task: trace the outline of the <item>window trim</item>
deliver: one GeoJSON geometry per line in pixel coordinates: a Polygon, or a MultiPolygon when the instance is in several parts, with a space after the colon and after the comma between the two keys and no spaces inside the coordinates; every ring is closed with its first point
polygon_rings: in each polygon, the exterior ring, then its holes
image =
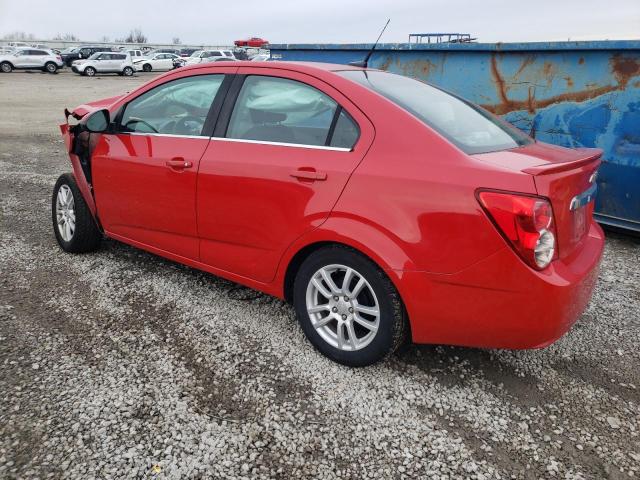
{"type": "Polygon", "coordinates": [[[259,144],[324,150],[346,152],[352,152],[355,148],[361,138],[362,129],[354,117],[332,96],[313,85],[298,79],[294,79],[286,76],[279,76],[271,74],[253,73],[236,73],[232,85],[227,93],[226,98],[219,115],[213,132],[212,139],[240,143],[259,144]],[[324,94],[336,103],[337,107],[332,120],[329,132],[325,141],[325,145],[317,145],[244,139],[227,138],[226,136],[231,117],[243,85],[248,76],[269,77],[299,82],[324,94]],[[341,110],[346,112],[354,123],[358,130],[358,137],[354,143],[350,148],[342,147],[332,147],[326,144],[327,141],[331,141],[341,110]]]}
{"type": "Polygon", "coordinates": [[[226,142],[255,144],[266,145],[290,147],[294,147],[307,149],[324,150],[340,152],[349,152],[353,151],[353,147],[349,148],[341,147],[334,147],[323,145],[316,145],[292,143],[268,141],[264,140],[236,139],[237,138],[218,137],[213,136],[210,140],[226,141],[226,142]]]}

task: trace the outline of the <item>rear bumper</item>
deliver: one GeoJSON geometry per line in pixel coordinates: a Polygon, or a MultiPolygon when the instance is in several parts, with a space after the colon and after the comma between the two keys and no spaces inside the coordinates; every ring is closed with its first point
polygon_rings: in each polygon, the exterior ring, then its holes
{"type": "Polygon", "coordinates": [[[524,264],[508,246],[465,270],[454,274],[433,274],[422,272],[402,272],[399,287],[409,314],[414,342],[493,348],[523,349],[544,347],[554,342],[568,331],[588,305],[597,278],[598,268],[604,246],[604,233],[593,221],[588,234],[583,240],[583,245],[568,258],[556,261],[543,272],[535,271],[524,264]]]}

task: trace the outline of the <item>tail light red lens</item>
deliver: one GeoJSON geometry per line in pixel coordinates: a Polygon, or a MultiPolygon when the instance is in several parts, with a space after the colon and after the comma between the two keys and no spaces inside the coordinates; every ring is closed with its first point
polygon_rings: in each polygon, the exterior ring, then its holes
{"type": "Polygon", "coordinates": [[[546,268],[554,259],[558,258],[556,239],[557,238],[552,207],[548,200],[539,197],[492,191],[478,191],[478,197],[480,204],[501,233],[508,241],[512,247],[529,266],[538,270],[546,268]]]}

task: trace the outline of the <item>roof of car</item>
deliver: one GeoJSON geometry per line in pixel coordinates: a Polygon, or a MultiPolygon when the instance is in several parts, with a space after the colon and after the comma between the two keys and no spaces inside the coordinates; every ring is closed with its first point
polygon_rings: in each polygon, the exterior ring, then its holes
{"type": "MultiPolygon", "coordinates": [[[[229,65],[238,66],[238,63],[245,62],[249,64],[253,68],[281,68],[303,72],[324,71],[331,72],[347,70],[363,70],[363,68],[349,65],[317,62],[278,61],[262,62],[238,61],[233,62],[228,62],[229,65]]],[[[221,67],[227,64],[225,61],[219,61],[221,62],[198,64],[186,67],[192,69],[214,67],[212,66],[221,67]]]]}

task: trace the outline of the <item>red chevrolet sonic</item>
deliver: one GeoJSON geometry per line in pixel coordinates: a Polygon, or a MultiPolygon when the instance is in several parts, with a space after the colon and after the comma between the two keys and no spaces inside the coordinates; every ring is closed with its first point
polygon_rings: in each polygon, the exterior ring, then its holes
{"type": "Polygon", "coordinates": [[[58,178],[52,197],[53,228],[61,248],[69,253],[97,250],[103,235],[293,302],[302,329],[315,348],[335,361],[352,366],[370,365],[394,351],[403,341],[514,349],[544,347],[562,336],[582,313],[590,298],[604,244],[603,232],[591,217],[601,150],[563,148],[537,142],[483,109],[427,83],[382,71],[339,65],[275,62],[263,63],[222,62],[185,68],[162,75],[128,94],[83,105],[66,114],[67,122],[61,126],[74,171],[58,178]]]}

